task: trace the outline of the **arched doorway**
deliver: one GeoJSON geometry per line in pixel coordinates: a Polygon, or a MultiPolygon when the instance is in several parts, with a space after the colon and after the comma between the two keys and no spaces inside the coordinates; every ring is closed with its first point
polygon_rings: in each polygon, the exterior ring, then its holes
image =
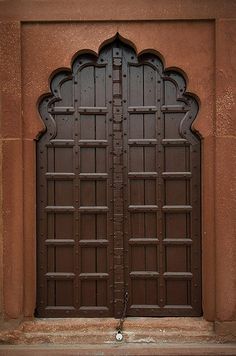
{"type": "Polygon", "coordinates": [[[125,291],[129,296],[127,315],[133,316],[196,316],[201,314],[200,157],[200,140],[191,129],[191,125],[197,114],[198,106],[193,96],[186,94],[184,77],[173,70],[164,70],[162,61],[153,53],[144,53],[137,57],[133,48],[117,39],[102,48],[98,57],[92,54],[81,54],[74,60],[71,72],[62,71],[55,75],[51,82],[51,95],[43,97],[39,109],[47,129],[37,143],[37,174],[38,290],[37,315],[47,317],[92,317],[121,316],[123,308],[125,291]]]}

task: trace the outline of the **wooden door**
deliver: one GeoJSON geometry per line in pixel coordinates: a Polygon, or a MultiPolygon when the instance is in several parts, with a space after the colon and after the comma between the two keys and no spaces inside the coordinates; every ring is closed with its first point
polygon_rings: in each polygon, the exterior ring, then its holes
{"type": "Polygon", "coordinates": [[[121,316],[124,304],[124,294],[128,291],[129,299],[127,314],[131,316],[189,316],[201,315],[200,179],[200,140],[190,129],[198,110],[197,100],[185,93],[185,80],[178,72],[164,70],[161,60],[153,54],[144,54],[138,57],[132,48],[117,40],[102,49],[98,57],[88,54],[79,55],[73,63],[71,72],[59,72],[51,82],[52,93],[42,99],[39,108],[46,130],[37,143],[37,194],[38,290],[37,315],[47,317],[63,317],[67,316],[94,317],[121,316]]]}

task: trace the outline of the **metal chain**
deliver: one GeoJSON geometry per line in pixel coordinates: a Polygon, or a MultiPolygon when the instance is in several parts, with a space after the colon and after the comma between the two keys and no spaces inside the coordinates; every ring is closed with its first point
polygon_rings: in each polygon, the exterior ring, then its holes
{"type": "Polygon", "coordinates": [[[123,329],[123,324],[125,320],[127,311],[128,301],[129,297],[128,299],[128,293],[126,290],[124,297],[124,306],[122,315],[119,321],[119,323],[116,329],[117,329],[118,332],[121,332],[123,329]]]}

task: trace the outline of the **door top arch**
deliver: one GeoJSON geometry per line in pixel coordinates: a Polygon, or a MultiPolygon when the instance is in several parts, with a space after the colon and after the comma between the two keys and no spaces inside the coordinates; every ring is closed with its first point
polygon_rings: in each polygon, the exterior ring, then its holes
{"type": "Polygon", "coordinates": [[[163,101],[161,104],[161,111],[169,113],[174,112],[179,112],[184,114],[179,126],[179,132],[182,137],[192,144],[197,144],[199,140],[198,134],[192,130],[192,125],[198,112],[199,107],[196,95],[186,92],[186,82],[185,75],[176,69],[165,69],[163,61],[159,54],[157,55],[155,50],[146,50],[137,55],[134,44],[130,44],[128,40],[123,39],[118,33],[114,38],[106,41],[101,45],[98,55],[92,51],[85,51],[76,55],[73,60],[71,69],[65,69],[57,71],[52,76],[50,83],[50,93],[44,94],[39,102],[39,111],[46,128],[39,137],[49,140],[55,137],[57,130],[56,124],[53,115],[59,113],[74,114],[75,110],[73,99],[73,85],[77,84],[78,78],[78,73],[81,73],[87,67],[91,66],[101,68],[111,65],[109,53],[112,51],[112,48],[121,48],[128,51],[128,61],[131,66],[140,66],[145,65],[153,68],[158,75],[157,81],[161,84],[163,92],[163,101]],[[170,102],[164,92],[168,86],[168,92],[172,91],[172,96],[170,102]],[[71,98],[68,98],[68,92],[71,93],[71,98]],[[63,95],[66,91],[67,98],[63,95]]]}

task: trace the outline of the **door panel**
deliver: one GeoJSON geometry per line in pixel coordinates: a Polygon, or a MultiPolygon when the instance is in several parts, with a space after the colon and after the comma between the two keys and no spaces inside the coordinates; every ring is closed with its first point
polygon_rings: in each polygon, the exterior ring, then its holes
{"type": "Polygon", "coordinates": [[[47,129],[37,143],[37,207],[38,285],[37,315],[44,317],[91,317],[122,316],[125,290],[129,292],[129,300],[127,314],[131,316],[189,316],[201,315],[200,163],[200,140],[191,130],[191,125],[199,109],[194,98],[185,93],[185,81],[178,72],[164,70],[161,60],[153,54],[143,54],[138,57],[132,48],[117,40],[102,49],[98,57],[88,54],[79,55],[74,61],[71,72],[60,72],[52,79],[51,86],[52,94],[42,98],[39,109],[47,129]]]}

